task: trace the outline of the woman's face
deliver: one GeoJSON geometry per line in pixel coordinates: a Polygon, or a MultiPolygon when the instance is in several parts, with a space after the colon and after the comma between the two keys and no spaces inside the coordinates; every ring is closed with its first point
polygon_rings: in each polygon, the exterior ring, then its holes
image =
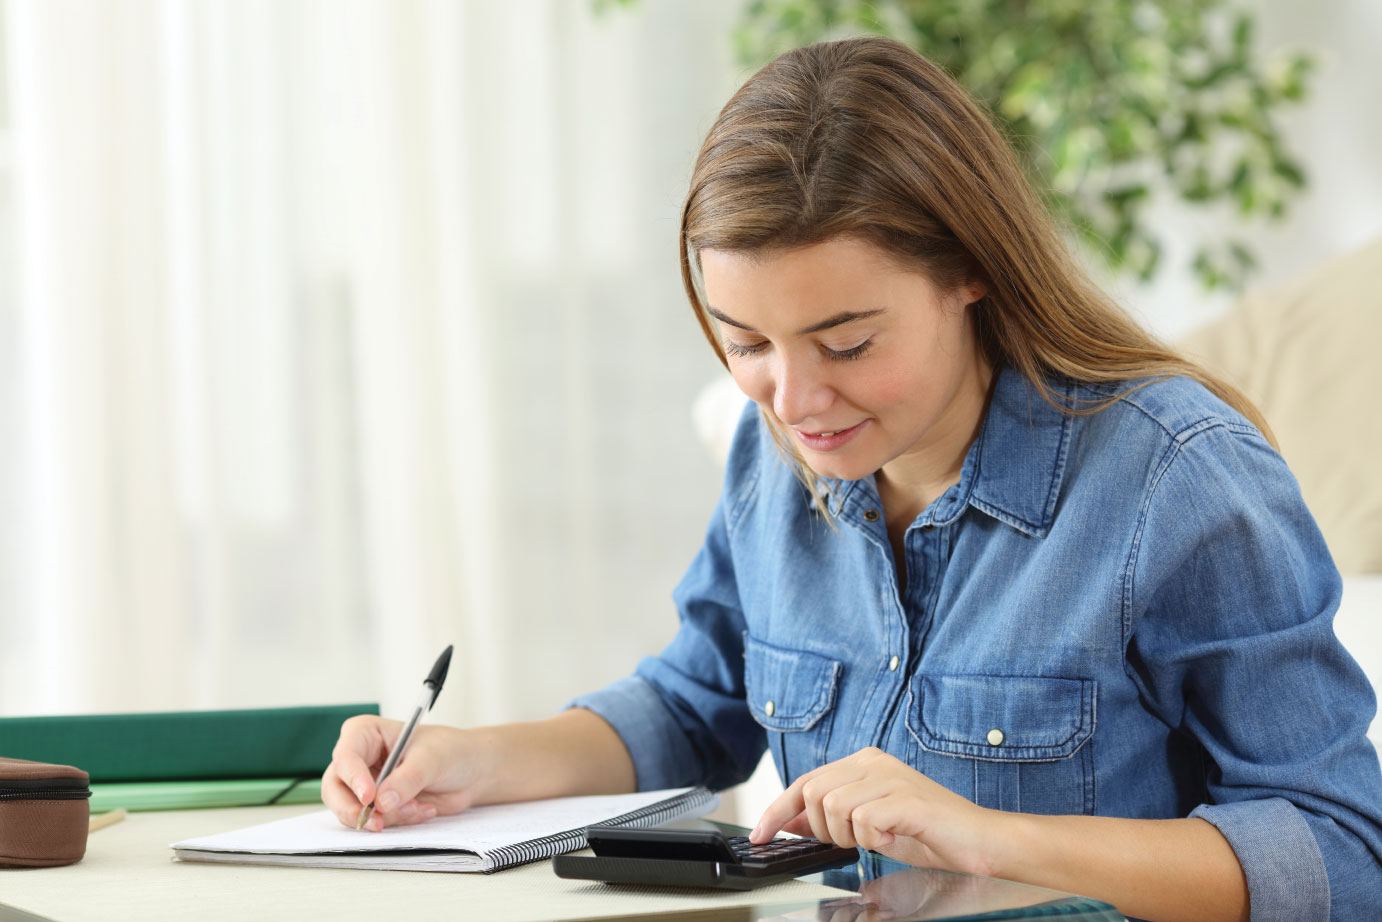
{"type": "Polygon", "coordinates": [[[909,470],[930,471],[961,458],[973,437],[986,399],[989,371],[978,354],[968,305],[985,293],[979,284],[948,291],[937,288],[925,274],[904,268],[876,246],[854,238],[839,238],[802,248],[753,254],[703,249],[700,258],[709,311],[718,323],[731,374],[742,391],[780,422],[795,441],[807,466],[824,478],[860,479],[885,468],[906,483],[909,470]]]}

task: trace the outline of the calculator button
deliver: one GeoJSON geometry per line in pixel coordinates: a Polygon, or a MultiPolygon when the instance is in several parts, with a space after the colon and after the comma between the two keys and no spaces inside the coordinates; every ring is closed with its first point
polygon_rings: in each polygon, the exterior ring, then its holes
{"type": "Polygon", "coordinates": [[[828,851],[834,846],[811,838],[780,838],[756,845],[751,843],[744,837],[732,837],[728,840],[737,859],[742,863],[765,866],[771,866],[776,863],[792,861],[801,856],[828,851]]]}

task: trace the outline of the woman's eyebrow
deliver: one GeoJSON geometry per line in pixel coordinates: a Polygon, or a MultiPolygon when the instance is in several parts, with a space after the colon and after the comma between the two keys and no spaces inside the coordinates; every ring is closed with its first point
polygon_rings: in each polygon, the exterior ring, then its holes
{"type": "MultiPolygon", "coordinates": [[[[842,312],[797,331],[797,335],[803,335],[818,332],[852,322],[876,316],[885,312],[882,308],[863,311],[848,311],[842,312]]],[[[760,333],[756,329],[735,320],[712,307],[707,305],[705,311],[721,322],[726,324],[751,333],[760,333]]]]}

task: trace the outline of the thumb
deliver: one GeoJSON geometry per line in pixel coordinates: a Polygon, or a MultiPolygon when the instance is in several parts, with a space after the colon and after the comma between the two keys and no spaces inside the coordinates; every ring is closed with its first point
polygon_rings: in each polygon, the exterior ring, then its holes
{"type": "Polygon", "coordinates": [[[332,751],[332,762],[328,769],[350,790],[362,805],[372,803],[376,794],[376,784],[371,765],[378,767],[401,726],[398,722],[385,720],[375,715],[355,715],[343,723],[341,733],[332,751]]]}
{"type": "Polygon", "coordinates": [[[415,800],[435,779],[438,765],[435,756],[426,746],[414,748],[410,747],[386,779],[380,783],[376,797],[377,806],[388,814],[415,800]]]}

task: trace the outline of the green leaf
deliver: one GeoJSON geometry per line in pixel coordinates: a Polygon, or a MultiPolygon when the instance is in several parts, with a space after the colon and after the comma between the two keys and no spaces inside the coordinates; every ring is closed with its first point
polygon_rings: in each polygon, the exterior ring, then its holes
{"type": "Polygon", "coordinates": [[[1207,168],[1203,164],[1193,167],[1189,180],[1181,188],[1181,196],[1190,202],[1207,202],[1214,198],[1217,193],[1207,168]]]}
{"type": "Polygon", "coordinates": [[[1246,245],[1239,241],[1234,240],[1229,242],[1229,249],[1232,256],[1235,261],[1241,269],[1250,269],[1254,268],[1259,264],[1253,252],[1246,245]]]}
{"type": "Polygon", "coordinates": [[[1150,194],[1150,188],[1145,184],[1136,184],[1134,185],[1112,188],[1104,193],[1105,199],[1117,209],[1125,209],[1131,205],[1146,200],[1150,194]]]}
{"type": "Polygon", "coordinates": [[[1282,157],[1273,161],[1272,166],[1273,173],[1285,180],[1291,185],[1297,188],[1304,188],[1306,184],[1306,178],[1304,172],[1296,162],[1282,157]]]}
{"type": "Polygon", "coordinates": [[[1233,43],[1235,51],[1242,61],[1247,59],[1254,32],[1254,22],[1250,15],[1244,13],[1239,15],[1235,23],[1233,37],[1233,43]]]}

